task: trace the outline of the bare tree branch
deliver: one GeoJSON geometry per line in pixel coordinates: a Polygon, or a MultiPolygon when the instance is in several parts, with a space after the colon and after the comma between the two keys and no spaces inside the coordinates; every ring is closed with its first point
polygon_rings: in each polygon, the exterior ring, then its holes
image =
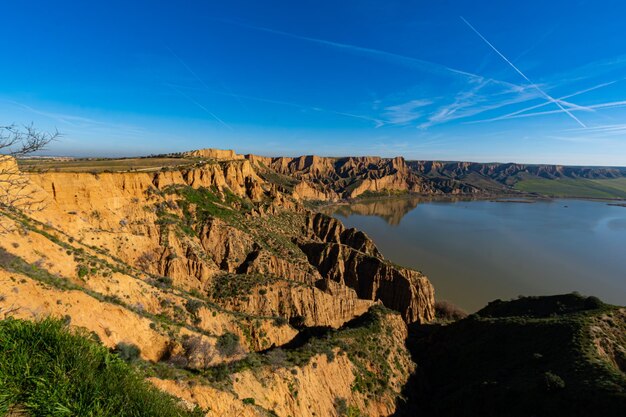
{"type": "Polygon", "coordinates": [[[25,211],[36,210],[42,207],[43,199],[36,196],[29,188],[30,183],[27,176],[20,171],[15,158],[21,158],[44,149],[51,142],[61,137],[58,131],[52,133],[39,131],[30,125],[20,128],[15,125],[0,126],[0,209],[25,211]]]}

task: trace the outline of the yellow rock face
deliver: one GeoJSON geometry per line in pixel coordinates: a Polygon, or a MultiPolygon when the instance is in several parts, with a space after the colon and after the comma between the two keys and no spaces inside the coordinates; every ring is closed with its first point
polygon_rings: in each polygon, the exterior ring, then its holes
{"type": "MultiPolygon", "coordinates": [[[[432,287],[424,275],[386,263],[367,235],[346,227],[332,218],[305,210],[297,201],[308,198],[334,200],[342,195],[313,181],[337,171],[336,159],[315,157],[287,158],[242,157],[231,151],[205,150],[191,152],[188,156],[210,159],[191,168],[155,172],[91,173],[54,172],[34,174],[13,173],[24,179],[28,192],[42,202],[36,210],[19,212],[1,211],[0,219],[6,227],[0,236],[0,319],[9,316],[34,319],[50,315],[67,319],[73,327],[93,332],[104,345],[114,349],[119,343],[135,344],[145,360],[198,371],[244,359],[251,353],[291,345],[303,327],[338,329],[380,303],[400,311],[403,316],[391,315],[382,334],[371,335],[392,351],[388,361],[403,367],[392,375],[385,393],[374,399],[354,390],[355,376],[363,370],[336,347],[331,355],[318,353],[300,367],[263,361],[252,370],[238,371],[221,383],[180,379],[150,378],[155,385],[192,404],[209,407],[208,416],[238,415],[260,416],[271,410],[280,416],[338,416],[338,399],[369,416],[386,416],[394,412],[395,399],[413,366],[404,345],[407,322],[431,320],[434,299],[432,287]],[[289,190],[264,180],[269,168],[279,175],[302,175],[289,190]],[[223,347],[226,340],[236,340],[230,350],[223,347]]],[[[397,172],[361,184],[361,190],[403,183],[397,172]]],[[[344,161],[341,170],[357,170],[369,164],[382,164],[381,159],[364,158],[344,161]]],[[[4,175],[17,168],[14,160],[6,159],[4,175]]],[[[403,160],[394,160],[389,169],[402,170],[403,160]]]]}

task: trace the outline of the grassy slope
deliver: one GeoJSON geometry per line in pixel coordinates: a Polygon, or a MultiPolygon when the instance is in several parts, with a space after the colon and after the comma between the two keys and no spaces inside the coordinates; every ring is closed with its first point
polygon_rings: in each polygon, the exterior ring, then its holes
{"type": "Polygon", "coordinates": [[[620,198],[626,198],[626,178],[593,180],[585,179],[561,179],[555,180],[534,178],[532,179],[525,179],[515,184],[514,188],[521,191],[537,193],[550,196],[559,197],[609,198],[611,199],[620,198]]]}
{"type": "MultiPolygon", "coordinates": [[[[475,315],[447,326],[433,326],[416,329],[414,355],[424,378],[413,386],[413,391],[406,394],[417,410],[439,416],[588,416],[592,415],[621,416],[626,407],[626,374],[600,357],[595,349],[589,329],[608,317],[613,320],[614,334],[626,334],[626,325],[615,307],[605,305],[592,297],[588,299],[572,294],[552,297],[529,297],[509,302],[495,302],[475,315]]],[[[624,346],[625,338],[616,337],[616,342],[624,346]]],[[[399,416],[411,415],[410,411],[399,416]]]]}
{"type": "Polygon", "coordinates": [[[155,416],[191,416],[202,414],[188,412],[180,407],[175,400],[148,384],[131,366],[85,335],[71,334],[61,321],[49,319],[37,323],[9,319],[0,321],[0,340],[2,347],[0,351],[0,415],[5,415],[14,406],[34,416],[155,416]]]}

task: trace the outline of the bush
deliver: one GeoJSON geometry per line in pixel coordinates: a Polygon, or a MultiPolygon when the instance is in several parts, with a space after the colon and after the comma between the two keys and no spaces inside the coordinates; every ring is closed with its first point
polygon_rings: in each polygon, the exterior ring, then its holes
{"type": "Polygon", "coordinates": [[[334,401],[334,406],[336,411],[339,416],[344,416],[346,415],[348,411],[348,407],[346,399],[342,397],[336,397],[334,401]]]}
{"type": "Polygon", "coordinates": [[[193,336],[185,339],[182,344],[185,351],[186,367],[194,369],[205,369],[209,367],[215,355],[215,352],[212,345],[206,342],[199,336],[193,336]]]}
{"type": "Polygon", "coordinates": [[[459,320],[464,318],[468,315],[465,311],[448,301],[444,300],[440,300],[435,303],[435,313],[437,318],[444,320],[449,320],[454,321],[459,320]]]}
{"type": "Polygon", "coordinates": [[[585,308],[590,310],[597,309],[598,309],[604,306],[604,304],[598,297],[594,296],[590,296],[585,299],[585,300],[584,304],[585,308]]]}
{"type": "Polygon", "coordinates": [[[90,270],[86,267],[81,265],[78,270],[78,277],[82,279],[83,278],[88,275],[89,271],[90,270]]]}
{"type": "Polygon", "coordinates": [[[0,354],[0,414],[5,416],[14,404],[21,404],[25,415],[40,416],[87,416],[110,417],[124,416],[141,417],[157,417],[198,416],[202,414],[189,412],[177,405],[178,401],[147,383],[137,370],[111,353],[104,347],[91,340],[87,334],[72,334],[61,321],[49,319],[37,322],[7,319],[0,322],[0,339],[2,343],[0,354]]]}
{"type": "Polygon", "coordinates": [[[288,320],[286,318],[282,317],[276,317],[274,320],[274,324],[280,327],[281,327],[288,324],[288,320]]]}
{"type": "Polygon", "coordinates": [[[203,304],[201,301],[193,299],[188,299],[185,306],[188,312],[195,316],[196,316],[203,304]]]}
{"type": "Polygon", "coordinates": [[[544,373],[544,380],[546,388],[549,391],[559,390],[565,388],[565,383],[562,378],[555,374],[549,371],[544,373]]]}
{"type": "Polygon", "coordinates": [[[275,369],[287,366],[288,362],[286,353],[281,348],[275,348],[266,353],[266,358],[268,363],[275,369]]]}
{"type": "Polygon", "coordinates": [[[219,337],[216,346],[218,350],[222,355],[227,356],[232,356],[239,352],[239,343],[240,339],[238,335],[228,332],[219,337]]]}
{"type": "Polygon", "coordinates": [[[245,404],[254,405],[255,403],[255,402],[254,398],[245,398],[241,401],[245,404]]]}
{"type": "Polygon", "coordinates": [[[140,356],[141,351],[139,347],[132,343],[128,343],[120,342],[116,346],[113,352],[117,354],[121,359],[127,362],[131,362],[137,360],[140,356]]]}

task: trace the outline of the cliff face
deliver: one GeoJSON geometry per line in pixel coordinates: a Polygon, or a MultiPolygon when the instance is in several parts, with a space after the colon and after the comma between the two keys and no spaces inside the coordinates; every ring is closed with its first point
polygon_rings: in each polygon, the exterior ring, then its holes
{"type": "MultiPolygon", "coordinates": [[[[2,211],[2,222],[10,226],[0,241],[0,301],[0,315],[34,319],[52,314],[94,334],[110,349],[124,344],[137,346],[143,359],[155,364],[151,374],[156,385],[199,405],[218,398],[226,402],[213,410],[236,410],[244,415],[263,415],[258,409],[273,410],[279,415],[343,415],[350,407],[370,416],[389,415],[395,407],[395,398],[413,366],[403,346],[407,323],[432,319],[433,291],[425,276],[387,263],[371,240],[363,232],[346,228],[333,218],[303,209],[294,194],[265,179],[263,164],[276,162],[262,159],[242,159],[228,153],[205,152],[191,155],[199,160],[191,167],[139,173],[84,173],[54,172],[25,175],[29,191],[42,200],[41,210],[28,213],[2,211]],[[376,363],[363,363],[352,352],[369,343],[370,338],[379,340],[383,331],[392,336],[384,341],[394,353],[391,357],[381,356],[376,363]],[[383,312],[391,327],[360,323],[382,304],[398,311],[402,316],[383,312]],[[163,370],[173,373],[201,372],[203,382],[192,388],[181,375],[175,383],[163,370]],[[375,383],[362,384],[369,377],[392,380],[375,394],[368,391],[375,383]],[[210,375],[228,367],[227,381],[235,390],[226,389],[210,375]],[[340,334],[367,337],[352,345],[340,334]],[[401,370],[390,370],[392,360],[403,365],[401,370]],[[255,372],[243,371],[239,364],[247,363],[255,372]],[[320,329],[334,336],[316,336],[320,329]],[[253,397],[256,407],[242,399],[253,397]],[[320,347],[329,339],[335,344],[320,347]]],[[[330,167],[327,159],[295,160],[294,165],[320,180],[330,167]]],[[[351,161],[357,169],[375,161],[351,161]]],[[[376,358],[381,353],[373,350],[367,354],[376,358]]]]}
{"type": "Polygon", "coordinates": [[[480,191],[476,186],[449,178],[442,181],[436,181],[413,170],[402,157],[391,158],[369,157],[330,158],[314,156],[305,156],[294,158],[279,157],[275,158],[263,158],[250,155],[245,157],[258,166],[266,173],[277,174],[296,180],[291,191],[297,198],[334,201],[347,198],[355,198],[365,194],[406,193],[440,194],[444,193],[465,194],[474,194],[480,191]]]}
{"type": "Polygon", "coordinates": [[[369,256],[346,245],[331,243],[304,243],[302,248],[312,264],[316,265],[322,276],[346,286],[355,290],[360,298],[380,300],[387,306],[401,312],[402,316],[408,323],[417,322],[428,322],[434,318],[434,290],[427,278],[416,271],[395,267],[376,257],[369,256]]]}
{"type": "Polygon", "coordinates": [[[235,153],[235,151],[231,150],[225,150],[206,148],[207,149],[193,150],[195,151],[185,152],[186,156],[192,157],[212,159],[219,160],[228,160],[243,159],[244,157],[235,153]]]}
{"type": "Polygon", "coordinates": [[[390,416],[396,408],[396,397],[414,368],[403,342],[406,337],[406,327],[398,316],[394,315],[374,313],[368,314],[370,322],[357,329],[340,331],[327,337],[329,345],[325,347],[327,353],[310,352],[307,362],[299,367],[279,365],[291,354],[302,354],[308,348],[304,347],[291,351],[273,350],[272,363],[265,367],[236,373],[229,390],[222,391],[208,386],[194,385],[181,381],[152,378],[153,383],[158,387],[202,407],[211,407],[206,416],[263,416],[268,414],[259,413],[259,407],[279,417],[299,416],[306,417],[322,416],[341,417],[348,415],[390,416]],[[356,348],[361,358],[356,362],[341,348],[332,346],[340,339],[345,349],[356,348]],[[362,330],[374,328],[379,336],[374,340],[361,336],[362,330]],[[384,386],[372,379],[372,375],[384,375],[384,386]]]}
{"type": "Polygon", "coordinates": [[[284,157],[271,158],[252,155],[245,156],[254,165],[271,181],[275,181],[297,198],[307,200],[337,201],[343,199],[352,199],[361,196],[393,195],[400,193],[415,193],[427,195],[468,195],[502,193],[516,193],[512,186],[517,182],[526,178],[558,179],[564,178],[608,179],[626,177],[626,169],[617,167],[579,167],[552,165],[535,165],[508,163],[489,163],[422,161],[406,161],[401,157],[391,158],[363,157],[330,158],[311,155],[292,158],[284,157]]]}

